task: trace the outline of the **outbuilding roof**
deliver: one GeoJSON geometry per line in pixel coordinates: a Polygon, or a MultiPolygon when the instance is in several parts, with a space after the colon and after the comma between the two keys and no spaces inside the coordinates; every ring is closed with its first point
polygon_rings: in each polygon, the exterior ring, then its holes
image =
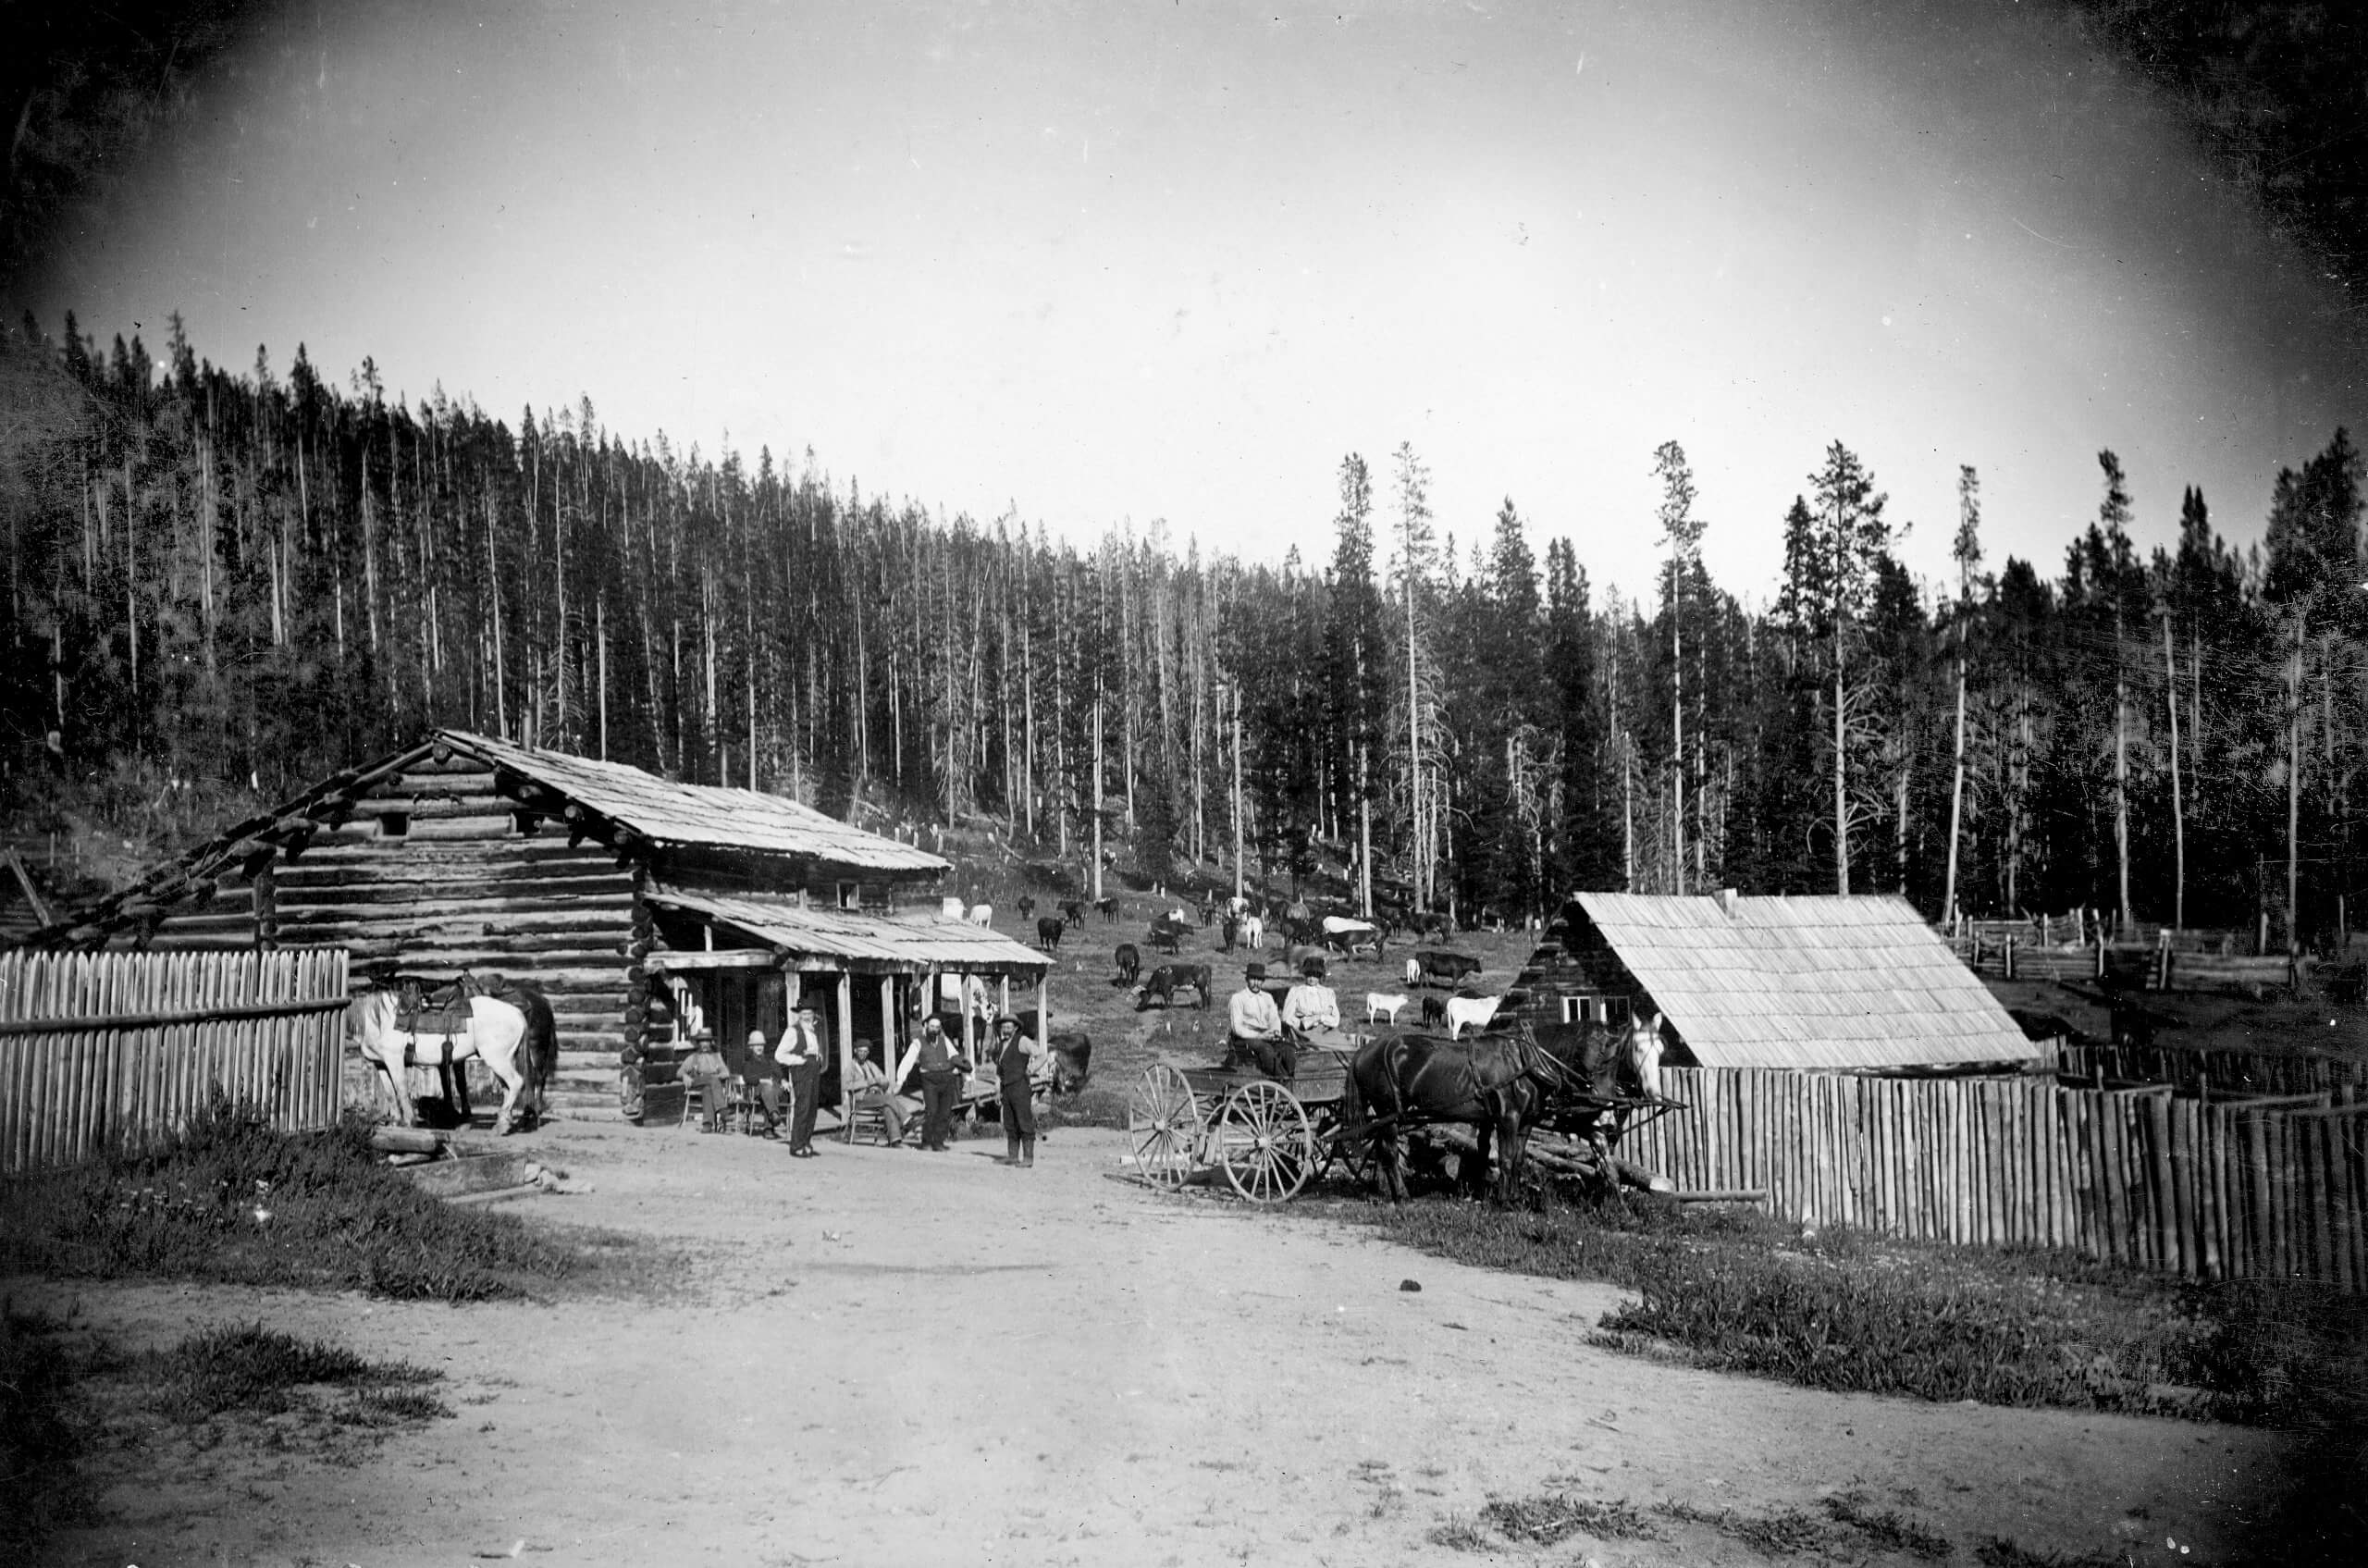
{"type": "Polygon", "coordinates": [[[832,966],[888,972],[918,972],[931,969],[985,974],[1020,972],[1035,975],[1050,970],[1048,956],[987,928],[932,915],[886,916],[802,906],[791,899],[693,891],[659,884],[649,891],[650,902],[721,923],[754,941],[782,948],[793,957],[832,960],[832,966]]]}
{"type": "Polygon", "coordinates": [[[1998,1000],[1904,899],[1895,895],[1805,896],[1682,896],[1581,893],[1574,900],[1611,950],[1671,1022],[1695,1057],[1705,1066],[1821,1068],[1881,1068],[2026,1060],[2039,1055],[1998,1000]]]}
{"type": "Polygon", "coordinates": [[[941,872],[950,870],[950,861],[919,847],[867,832],[785,796],[740,788],[675,783],[627,764],[525,747],[466,731],[444,730],[437,737],[445,745],[534,780],[659,843],[804,856],[875,871],[941,872]]]}

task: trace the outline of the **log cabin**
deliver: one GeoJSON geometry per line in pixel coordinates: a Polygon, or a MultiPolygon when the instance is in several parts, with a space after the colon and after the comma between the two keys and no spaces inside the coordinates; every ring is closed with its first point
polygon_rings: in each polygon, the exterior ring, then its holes
{"type": "Polygon", "coordinates": [[[1511,989],[1498,1016],[1542,1025],[1596,1023],[1621,1030],[1635,1017],[1660,1019],[1668,1066],[1879,1071],[2029,1064],[2041,1055],[1999,1001],[1904,898],[1890,895],[1841,896],[1743,896],[1730,890],[1702,896],[1580,893],[1563,906],[1511,989]]]}
{"type": "Polygon", "coordinates": [[[272,810],[240,821],[97,903],[31,933],[27,945],[60,948],[227,948],[330,944],[350,949],[357,985],[399,975],[432,982],[495,972],[536,984],[551,997],[562,1048],[552,1107],[562,1115],[615,1115],[639,1075],[621,1073],[653,1052],[669,1060],[678,1029],[705,1026],[734,1043],[757,1028],[777,1042],[794,1006],[817,1005],[837,1057],[822,1095],[828,1104],[858,1037],[881,1042],[889,1061],[948,989],[1014,1009],[1017,982],[1045,1032],[1047,957],[1019,942],[943,915],[941,892],[951,863],[913,845],[865,832],[794,800],[752,790],[679,784],[625,764],[526,747],[464,731],[443,729],[415,747],[330,777],[272,810]]]}

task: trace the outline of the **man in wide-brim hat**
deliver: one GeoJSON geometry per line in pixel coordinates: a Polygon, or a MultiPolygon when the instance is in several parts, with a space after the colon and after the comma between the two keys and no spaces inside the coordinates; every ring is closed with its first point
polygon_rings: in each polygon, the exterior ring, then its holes
{"type": "Polygon", "coordinates": [[[1231,1067],[1252,1062],[1271,1077],[1287,1078],[1292,1074],[1276,1069],[1286,1065],[1276,1049],[1284,1046],[1282,1020],[1274,998],[1264,986],[1265,966],[1262,961],[1245,965],[1243,986],[1228,999],[1228,1048],[1225,1066],[1231,1067]]]}

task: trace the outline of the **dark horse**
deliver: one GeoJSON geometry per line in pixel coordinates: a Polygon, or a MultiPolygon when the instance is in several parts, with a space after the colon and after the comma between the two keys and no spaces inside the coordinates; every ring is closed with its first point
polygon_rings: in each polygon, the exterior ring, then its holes
{"type": "MultiPolygon", "coordinates": [[[[1340,1111],[1349,1136],[1369,1138],[1376,1174],[1392,1202],[1406,1196],[1400,1134],[1424,1125],[1446,1122],[1473,1126],[1478,1142],[1469,1184],[1476,1188],[1486,1177],[1492,1136],[1499,1145],[1496,1193],[1502,1200],[1514,1195],[1529,1130],[1577,1102],[1612,1098],[1625,1092],[1649,1093],[1640,1031],[1615,1035],[1596,1025],[1548,1026],[1543,1041],[1525,1020],[1515,1019],[1504,1030],[1452,1041],[1410,1031],[1378,1034],[1357,1051],[1349,1067],[1340,1111]]],[[[1612,1170],[1603,1116],[1582,1114],[1579,1119],[1604,1174],[1612,1170]]]]}

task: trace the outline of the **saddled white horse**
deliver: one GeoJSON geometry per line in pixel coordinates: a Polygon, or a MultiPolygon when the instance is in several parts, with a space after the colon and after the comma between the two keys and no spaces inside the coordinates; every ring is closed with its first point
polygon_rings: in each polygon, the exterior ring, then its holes
{"type": "Polygon", "coordinates": [[[483,1060],[506,1091],[496,1122],[497,1133],[510,1132],[524,1095],[530,1114],[540,1117],[542,1086],[555,1063],[556,1044],[547,1021],[539,1031],[532,1026],[527,1011],[506,1000],[481,994],[471,997],[469,1030],[454,1034],[402,1031],[398,1024],[400,998],[393,991],[369,991],[354,999],[348,1015],[363,1056],[385,1072],[403,1127],[416,1125],[416,1107],[408,1087],[406,1066],[459,1065],[473,1055],[483,1060]]]}

